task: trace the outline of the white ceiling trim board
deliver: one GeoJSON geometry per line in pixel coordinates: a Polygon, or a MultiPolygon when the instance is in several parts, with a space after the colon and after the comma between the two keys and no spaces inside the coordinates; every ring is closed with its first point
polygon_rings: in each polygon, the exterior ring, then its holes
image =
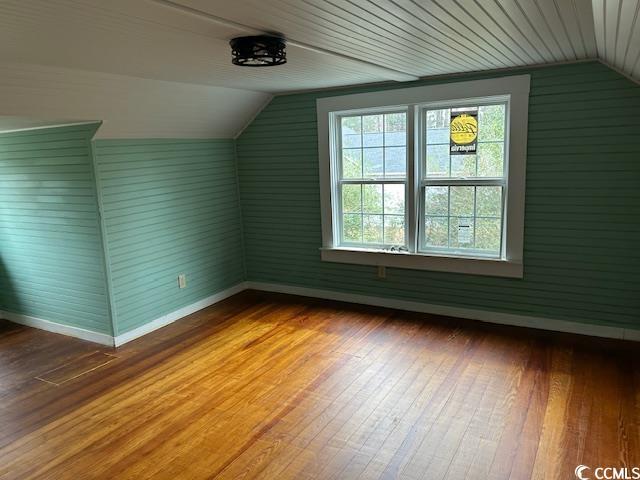
{"type": "Polygon", "coordinates": [[[0,13],[0,131],[64,123],[104,120],[98,135],[104,138],[236,138],[256,114],[276,95],[423,80],[442,81],[471,74],[498,74],[529,68],[597,60],[637,83],[640,78],[640,0],[171,0],[1,0],[0,13]],[[229,38],[257,33],[281,31],[288,40],[288,63],[276,68],[241,68],[231,64],[229,38]]]}
{"type": "Polygon", "coordinates": [[[4,134],[20,132],[25,131],[30,131],[46,129],[67,127],[84,125],[99,124],[102,122],[98,120],[88,121],[75,122],[65,123],[53,123],[44,125],[40,125],[31,127],[26,127],[11,129],[4,130],[0,130],[0,134],[4,134]]]}
{"type": "MultiPolygon", "coordinates": [[[[373,73],[380,73],[386,75],[390,80],[401,81],[407,81],[416,80],[418,77],[405,72],[392,69],[360,59],[329,50],[290,38],[286,36],[288,45],[323,54],[356,62],[372,70],[373,73]]],[[[189,14],[204,18],[216,23],[239,29],[251,34],[261,34],[266,32],[264,32],[249,26],[208,13],[203,11],[168,0],[149,0],[155,3],[189,14]]]]}
{"type": "MultiPolygon", "coordinates": [[[[420,77],[417,81],[444,81],[451,79],[465,77],[482,74],[492,75],[496,74],[514,72],[525,70],[586,63],[599,62],[605,65],[637,83],[639,82],[596,57],[582,59],[562,61],[500,68],[474,71],[460,72],[420,77]]],[[[296,94],[342,90],[349,88],[368,87],[398,85],[394,82],[385,81],[372,83],[313,89],[307,89],[283,92],[274,94],[274,97],[284,96],[296,94]]]]}

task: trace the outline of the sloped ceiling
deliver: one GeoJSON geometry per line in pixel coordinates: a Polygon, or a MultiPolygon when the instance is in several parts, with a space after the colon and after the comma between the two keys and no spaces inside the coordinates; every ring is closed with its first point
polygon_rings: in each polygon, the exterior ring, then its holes
{"type": "Polygon", "coordinates": [[[637,81],[640,79],[640,0],[593,0],[593,7],[598,57],[608,64],[637,81]]]}
{"type": "Polygon", "coordinates": [[[104,120],[101,136],[231,136],[247,123],[273,93],[388,81],[406,81],[434,75],[599,58],[631,77],[640,80],[640,0],[222,0],[3,0],[0,4],[0,66],[8,77],[0,79],[0,115],[22,118],[37,114],[57,118],[104,120]],[[228,40],[234,36],[277,31],[288,37],[288,64],[276,68],[254,69],[231,66],[228,40]],[[135,105],[125,114],[115,106],[135,105]]]}
{"type": "Polygon", "coordinates": [[[6,130],[39,126],[101,120],[103,123],[95,136],[102,138],[232,138],[270,97],[265,93],[237,89],[153,80],[105,73],[38,65],[0,63],[0,124],[6,130]],[[24,126],[30,121],[32,125],[24,126]]]}
{"type": "Polygon", "coordinates": [[[202,12],[251,25],[262,30],[284,31],[290,38],[355,58],[360,58],[416,77],[580,59],[595,56],[596,49],[590,1],[570,0],[505,1],[483,0],[472,1],[350,0],[310,0],[306,1],[282,0],[233,2],[204,0],[176,0],[181,4],[202,12]]]}

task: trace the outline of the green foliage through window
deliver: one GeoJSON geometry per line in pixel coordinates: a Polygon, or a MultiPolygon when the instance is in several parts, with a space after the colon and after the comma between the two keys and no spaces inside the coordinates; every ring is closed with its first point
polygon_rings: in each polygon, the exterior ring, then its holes
{"type": "MultiPolygon", "coordinates": [[[[505,152],[506,104],[490,105],[470,105],[422,110],[423,139],[420,143],[422,150],[416,157],[421,173],[421,222],[419,226],[422,250],[442,252],[470,252],[495,256],[499,255],[502,241],[505,152]],[[461,108],[478,110],[477,153],[465,155],[450,154],[450,132],[451,114],[461,108]]],[[[341,221],[341,242],[348,245],[380,247],[381,246],[406,246],[407,111],[390,111],[340,117],[339,141],[341,221]]]]}
{"type": "Polygon", "coordinates": [[[348,244],[402,246],[406,244],[405,235],[405,184],[407,165],[407,112],[391,112],[385,113],[341,117],[341,146],[342,180],[350,182],[341,184],[342,220],[342,242],[348,244]],[[387,183],[387,178],[396,183],[387,183]]]}

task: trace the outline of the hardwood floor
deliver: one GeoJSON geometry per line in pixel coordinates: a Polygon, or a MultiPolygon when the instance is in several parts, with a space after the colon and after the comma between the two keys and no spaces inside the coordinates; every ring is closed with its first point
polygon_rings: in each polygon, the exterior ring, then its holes
{"type": "Polygon", "coordinates": [[[485,326],[472,322],[288,296],[245,292],[116,350],[0,321],[0,478],[103,479],[225,478],[306,479],[404,478],[409,479],[572,479],[576,465],[627,467],[640,466],[640,364],[637,346],[508,328],[485,326]]]}

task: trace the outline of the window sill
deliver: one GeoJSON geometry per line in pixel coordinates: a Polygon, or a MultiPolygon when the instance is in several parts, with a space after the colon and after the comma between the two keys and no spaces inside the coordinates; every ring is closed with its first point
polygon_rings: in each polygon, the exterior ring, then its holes
{"type": "Polygon", "coordinates": [[[523,278],[523,266],[521,262],[489,258],[461,257],[451,257],[403,252],[395,252],[354,248],[320,248],[322,261],[353,264],[378,266],[457,273],[514,278],[523,278]]]}

